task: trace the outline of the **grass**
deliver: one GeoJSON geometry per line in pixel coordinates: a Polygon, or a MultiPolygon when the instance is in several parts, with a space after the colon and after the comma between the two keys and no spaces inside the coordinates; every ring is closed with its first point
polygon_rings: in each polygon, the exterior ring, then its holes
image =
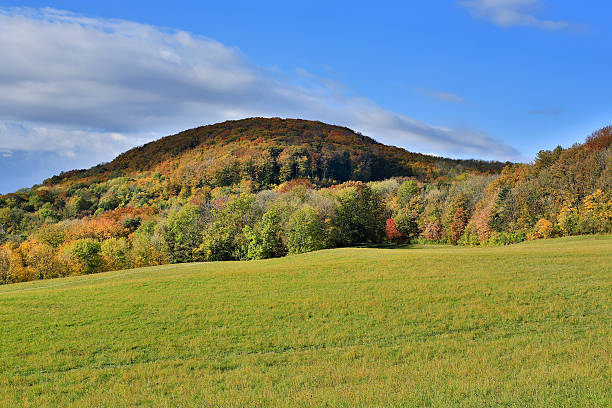
{"type": "Polygon", "coordinates": [[[92,406],[237,406],[335,406],[599,407],[612,406],[612,235],[549,240],[496,248],[416,247],[409,249],[336,249],[266,261],[173,265],[3,286],[0,290],[0,407],[92,406]]]}

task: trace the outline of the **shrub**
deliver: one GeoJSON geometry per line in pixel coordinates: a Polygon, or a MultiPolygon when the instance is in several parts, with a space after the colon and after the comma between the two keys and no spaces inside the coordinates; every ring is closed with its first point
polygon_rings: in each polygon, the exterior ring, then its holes
{"type": "Polygon", "coordinates": [[[515,233],[507,232],[499,232],[491,235],[491,236],[486,242],[486,244],[496,246],[500,246],[514,244],[525,241],[527,235],[523,232],[513,232],[515,233]]]}

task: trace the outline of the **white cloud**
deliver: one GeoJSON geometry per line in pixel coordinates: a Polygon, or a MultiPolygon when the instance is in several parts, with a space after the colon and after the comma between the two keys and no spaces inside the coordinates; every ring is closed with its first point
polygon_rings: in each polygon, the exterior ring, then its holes
{"type": "Polygon", "coordinates": [[[447,92],[443,92],[424,88],[421,88],[416,91],[419,93],[430,98],[437,99],[441,101],[446,102],[461,104],[465,102],[463,98],[459,95],[447,92]]]}
{"type": "Polygon", "coordinates": [[[110,159],[120,151],[170,133],[208,123],[254,116],[302,117],[348,126],[371,136],[382,142],[391,143],[417,151],[433,151],[440,155],[504,159],[516,159],[519,155],[514,149],[479,132],[435,126],[382,109],[367,99],[345,96],[341,84],[310,76],[301,69],[298,76],[307,81],[298,86],[278,73],[250,64],[238,50],[210,39],[180,31],[166,29],[120,20],[93,19],[57,10],[0,9],[0,98],[0,152],[21,151],[47,151],[61,154],[65,157],[89,155],[92,163],[110,159]]]}
{"type": "Polygon", "coordinates": [[[570,28],[570,23],[563,21],[555,21],[537,18],[534,13],[537,9],[541,7],[541,0],[466,0],[459,2],[462,6],[466,7],[473,16],[486,19],[496,25],[504,27],[519,26],[530,26],[545,30],[560,30],[570,28]]]}

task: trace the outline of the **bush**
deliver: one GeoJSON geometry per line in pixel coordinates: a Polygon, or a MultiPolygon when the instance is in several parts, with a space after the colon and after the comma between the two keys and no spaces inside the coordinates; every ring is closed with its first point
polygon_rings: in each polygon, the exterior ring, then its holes
{"type": "Polygon", "coordinates": [[[463,234],[459,239],[457,242],[460,245],[466,246],[470,246],[472,247],[480,245],[480,240],[479,242],[478,234],[471,228],[467,228],[463,234]]]}
{"type": "Polygon", "coordinates": [[[486,242],[487,245],[498,246],[509,245],[519,243],[525,241],[527,235],[523,232],[513,232],[515,233],[507,232],[500,232],[492,234],[490,238],[486,242]]]}

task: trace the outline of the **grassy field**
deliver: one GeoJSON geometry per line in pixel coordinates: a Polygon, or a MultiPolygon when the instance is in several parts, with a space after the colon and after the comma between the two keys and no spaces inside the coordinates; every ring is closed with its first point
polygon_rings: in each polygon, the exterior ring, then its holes
{"type": "Polygon", "coordinates": [[[612,236],[547,240],[497,248],[416,247],[408,249],[337,249],[264,261],[174,265],[4,286],[0,288],[0,407],[92,406],[339,406],[608,407],[612,405],[612,236]]]}

